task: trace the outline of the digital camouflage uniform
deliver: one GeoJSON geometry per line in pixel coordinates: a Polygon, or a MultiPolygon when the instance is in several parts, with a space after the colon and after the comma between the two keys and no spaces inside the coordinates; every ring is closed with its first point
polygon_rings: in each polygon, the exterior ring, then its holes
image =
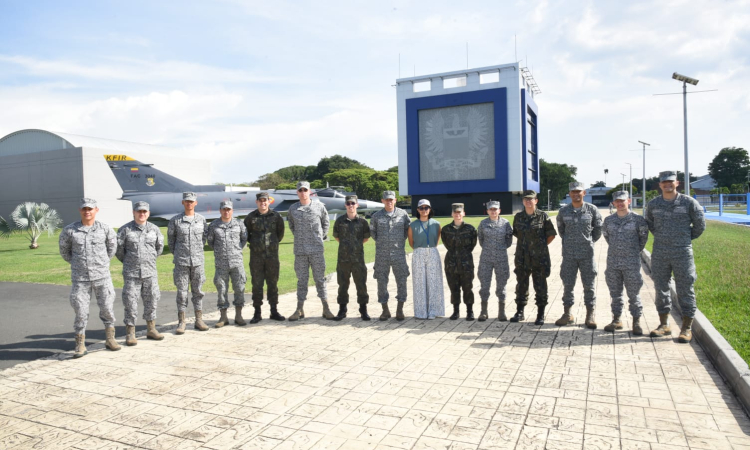
{"type": "Polygon", "coordinates": [[[626,216],[622,217],[615,214],[609,216],[603,221],[602,234],[608,244],[607,261],[607,268],[605,272],[605,279],[610,292],[613,315],[620,316],[624,305],[623,296],[623,285],[627,292],[629,303],[629,311],[634,318],[640,317],[642,313],[642,306],[639,292],[643,284],[641,273],[640,253],[644,248],[648,240],[648,226],[644,217],[630,212],[626,216]]]}
{"type": "Polygon", "coordinates": [[[192,293],[192,300],[195,311],[202,311],[202,300],[204,296],[202,286],[205,281],[204,256],[205,231],[207,227],[205,218],[196,212],[191,220],[182,213],[175,215],[168,223],[168,244],[173,253],[174,273],[174,282],[177,289],[177,297],[176,297],[178,312],[184,312],[188,304],[187,294],[189,286],[192,293]]]}
{"type": "Polygon", "coordinates": [[[327,210],[323,202],[312,200],[308,205],[303,205],[299,202],[292,205],[288,212],[288,222],[290,230],[294,236],[294,253],[295,257],[294,268],[298,279],[297,288],[297,296],[298,302],[304,302],[307,298],[310,267],[312,268],[313,276],[318,296],[322,300],[327,300],[326,281],[325,274],[324,239],[327,235],[330,226],[327,210]]]}
{"type": "Polygon", "coordinates": [[[228,293],[230,277],[234,294],[234,306],[244,307],[244,294],[246,277],[242,252],[247,241],[247,231],[244,224],[238,220],[233,218],[228,223],[220,219],[213,220],[206,232],[206,241],[209,247],[214,250],[215,269],[214,283],[218,293],[217,308],[221,310],[229,308],[228,293]]]}
{"type": "Polygon", "coordinates": [[[545,212],[536,209],[533,214],[529,215],[524,211],[517,213],[513,220],[513,234],[517,240],[514,262],[517,282],[516,291],[516,303],[519,308],[525,307],[528,301],[529,276],[532,277],[537,307],[545,307],[548,299],[547,282],[546,278],[550,276],[551,266],[547,238],[557,234],[551,221],[545,212]]]}
{"type": "Polygon", "coordinates": [[[692,240],[698,238],[705,229],[705,218],[700,204],[692,198],[679,193],[673,201],[667,201],[661,195],[648,203],[646,217],[649,229],[654,236],[651,271],[656,293],[655,301],[659,314],[669,314],[671,307],[671,301],[669,282],[673,273],[675,280],[676,290],[683,316],[693,319],[696,309],[695,292],[693,286],[697,276],[695,268],[692,244],[692,240]]]}
{"type": "Polygon", "coordinates": [[[512,244],[513,234],[513,229],[510,223],[504,218],[500,218],[496,221],[486,218],[480,222],[477,232],[478,242],[482,249],[477,273],[480,283],[480,298],[482,302],[487,302],[490,296],[490,289],[493,271],[496,278],[496,295],[500,302],[505,302],[506,294],[506,285],[509,278],[509,264],[507,250],[512,244]]]}
{"type": "Polygon", "coordinates": [[[364,251],[363,240],[371,237],[369,224],[366,220],[358,216],[354,219],[349,219],[348,215],[343,215],[334,222],[333,235],[339,242],[337,265],[337,280],[339,287],[337,301],[338,305],[347,305],[349,301],[348,291],[350,283],[350,276],[353,280],[357,291],[357,301],[360,306],[368,304],[369,298],[366,285],[367,271],[364,259],[364,251]]]}
{"type": "Polygon", "coordinates": [[[70,302],[75,312],[74,330],[77,335],[84,334],[88,321],[91,290],[95,294],[100,311],[100,317],[106,329],[114,327],[115,318],[113,308],[115,293],[110,273],[110,260],[115,254],[117,247],[117,235],[111,227],[97,220],[92,226],[86,227],[79,221],[65,227],[62,231],[59,238],[59,250],[63,259],[71,265],[71,276],[72,286],[70,298],[70,302]]]}
{"type": "Polygon", "coordinates": [[[373,270],[373,278],[377,280],[378,292],[378,303],[387,304],[389,298],[388,287],[389,276],[392,268],[397,286],[396,301],[403,303],[407,298],[407,279],[410,274],[406,259],[405,245],[411,220],[404,210],[396,207],[392,213],[388,213],[383,209],[374,213],[370,220],[370,233],[375,242],[375,260],[373,270]]]}
{"type": "Polygon", "coordinates": [[[245,218],[244,223],[247,230],[250,253],[250,272],[252,283],[252,292],[253,306],[258,307],[262,306],[264,281],[267,285],[267,298],[270,305],[278,305],[278,284],[280,263],[279,258],[279,243],[284,239],[285,227],[283,219],[279,213],[269,209],[266,214],[262,214],[256,209],[245,218]]]}
{"type": "Polygon", "coordinates": [[[560,275],[564,286],[563,299],[563,305],[571,307],[574,303],[574,288],[579,269],[584,290],[584,299],[586,307],[594,307],[596,302],[595,287],[597,268],[594,259],[594,244],[601,236],[602,218],[596,207],[592,204],[584,202],[577,211],[570,203],[559,210],[557,218],[557,230],[562,239],[562,259],[560,275]]]}
{"type": "Polygon", "coordinates": [[[164,237],[157,226],[149,222],[139,225],[134,220],[119,228],[117,235],[117,246],[116,256],[123,264],[123,273],[124,284],[122,292],[122,297],[125,313],[124,322],[126,326],[134,326],[137,318],[139,296],[143,302],[143,319],[147,321],[156,320],[156,311],[160,297],[156,264],[157,257],[162,254],[164,246],[164,237]]]}
{"type": "Polygon", "coordinates": [[[474,300],[473,288],[474,264],[472,252],[477,243],[477,231],[471,224],[465,223],[457,226],[452,222],[441,229],[441,239],[447,250],[444,259],[444,270],[449,288],[451,292],[451,304],[456,306],[461,304],[461,291],[463,291],[464,304],[473,306],[474,300]]]}

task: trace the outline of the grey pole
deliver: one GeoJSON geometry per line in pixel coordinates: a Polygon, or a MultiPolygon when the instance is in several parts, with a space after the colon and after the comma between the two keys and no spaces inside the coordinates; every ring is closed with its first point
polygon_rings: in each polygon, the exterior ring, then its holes
{"type": "Polygon", "coordinates": [[[550,195],[551,189],[548,189],[548,206],[547,211],[550,211],[551,204],[550,201],[550,195]]]}
{"type": "Polygon", "coordinates": [[[684,191],[685,195],[690,196],[689,164],[688,163],[688,145],[687,122],[686,95],[686,81],[683,81],[683,99],[684,121],[684,147],[685,169],[685,187],[684,191]]]}
{"type": "Polygon", "coordinates": [[[642,192],[642,200],[643,214],[645,217],[646,197],[646,177],[645,179],[646,172],[645,167],[646,169],[645,156],[646,146],[650,146],[650,144],[641,141],[637,141],[643,145],[643,169],[642,192]]]}
{"type": "Polygon", "coordinates": [[[627,163],[625,164],[629,165],[630,171],[630,175],[629,179],[630,179],[629,187],[629,191],[630,199],[634,198],[633,197],[633,192],[632,187],[633,189],[632,180],[632,165],[631,163],[627,163]]]}

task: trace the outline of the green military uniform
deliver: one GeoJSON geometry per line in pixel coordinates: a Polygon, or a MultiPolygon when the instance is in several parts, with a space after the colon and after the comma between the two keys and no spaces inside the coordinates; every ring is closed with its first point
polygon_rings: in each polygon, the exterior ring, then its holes
{"type": "MultiPolygon", "coordinates": [[[[367,270],[365,265],[363,241],[370,238],[370,227],[368,221],[358,216],[350,220],[347,214],[337,218],[333,227],[333,237],[339,241],[337,265],[337,273],[338,291],[337,302],[339,306],[339,313],[335,320],[340,320],[345,317],[349,300],[348,290],[350,285],[350,276],[354,282],[357,292],[357,300],[363,320],[370,320],[365,310],[369,300],[366,284],[367,270]]],[[[346,203],[358,201],[356,196],[346,196],[346,203]]]]}
{"type": "MultiPolygon", "coordinates": [[[[450,319],[455,320],[460,316],[458,312],[461,301],[461,291],[463,290],[464,303],[467,307],[467,320],[474,320],[473,312],[474,296],[473,292],[474,264],[472,252],[477,244],[477,231],[475,227],[464,222],[457,226],[452,222],[441,229],[441,239],[447,250],[444,260],[444,270],[449,288],[451,292],[451,301],[454,311],[450,319]]],[[[452,205],[453,212],[463,212],[465,205],[457,203],[452,205]]]]}

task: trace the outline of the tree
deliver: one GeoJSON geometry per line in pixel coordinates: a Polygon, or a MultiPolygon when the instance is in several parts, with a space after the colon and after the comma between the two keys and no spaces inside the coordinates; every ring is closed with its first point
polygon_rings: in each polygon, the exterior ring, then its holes
{"type": "Polygon", "coordinates": [[[393,172],[398,173],[398,166],[394,166],[386,170],[388,172],[393,172]]]}
{"type": "Polygon", "coordinates": [[[569,191],[569,183],[574,181],[577,174],[577,168],[571,165],[548,162],[540,158],[540,188],[539,205],[546,205],[548,201],[548,190],[551,190],[551,206],[555,208],[559,206],[559,201],[564,198],[569,191]]]}
{"type": "Polygon", "coordinates": [[[307,181],[313,181],[314,177],[318,166],[305,166],[295,165],[282,168],[274,172],[286,181],[288,182],[307,181]]]}
{"type": "Polygon", "coordinates": [[[598,181],[591,185],[592,188],[601,187],[606,187],[606,185],[604,181],[598,181]]]}
{"type": "Polygon", "coordinates": [[[737,184],[733,184],[730,186],[730,190],[732,194],[742,194],[746,192],[746,184],[742,183],[735,183],[737,184]]]}
{"type": "Polygon", "coordinates": [[[30,241],[29,249],[34,249],[38,248],[38,239],[45,230],[51,237],[62,224],[62,219],[56,211],[44,203],[25,202],[17,206],[11,214],[9,221],[0,216],[0,237],[9,238],[12,233],[27,233],[27,237],[30,241]]]}
{"type": "Polygon", "coordinates": [[[747,151],[743,148],[731,147],[721,149],[708,166],[709,175],[716,181],[716,186],[721,187],[728,187],[734,184],[746,183],[750,166],[750,158],[747,151]]]}
{"type": "Polygon", "coordinates": [[[324,157],[318,162],[313,179],[324,179],[325,175],[338,170],[349,169],[364,169],[375,170],[353,159],[339,155],[335,155],[331,157],[324,157]]]}
{"type": "Polygon", "coordinates": [[[658,190],[650,190],[646,192],[646,201],[648,202],[659,196],[660,194],[658,190]]]}
{"type": "Polygon", "coordinates": [[[288,181],[286,180],[274,172],[275,173],[268,173],[261,176],[252,184],[259,186],[262,190],[273,189],[280,184],[288,181]]]}
{"type": "Polygon", "coordinates": [[[383,191],[388,190],[398,191],[398,174],[387,171],[376,171],[372,169],[344,169],[329,173],[324,176],[325,181],[332,185],[346,186],[360,198],[365,199],[380,199],[383,191]]]}
{"type": "MultiPolygon", "coordinates": [[[[614,188],[607,191],[607,195],[610,199],[611,198],[614,192],[621,191],[627,191],[629,192],[630,187],[630,183],[621,183],[614,188]]],[[[634,182],[633,187],[633,195],[635,196],[639,191],[637,187],[634,182]]]]}

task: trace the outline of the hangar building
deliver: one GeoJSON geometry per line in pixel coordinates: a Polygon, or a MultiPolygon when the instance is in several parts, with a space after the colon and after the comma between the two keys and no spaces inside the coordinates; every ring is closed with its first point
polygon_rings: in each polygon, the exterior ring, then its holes
{"type": "Polygon", "coordinates": [[[96,218],[114,227],[118,227],[132,220],[132,203],[128,200],[120,200],[122,191],[104,158],[106,154],[128,155],[145,163],[152,163],[154,167],[193,184],[210,184],[210,161],[175,157],[179,150],[174,148],[104,139],[35,129],[15,131],[0,139],[0,216],[7,218],[16,206],[24,201],[43,202],[48,204],[60,214],[65,225],[81,219],[78,212],[80,197],[90,197],[96,199],[101,210],[96,218]]]}

